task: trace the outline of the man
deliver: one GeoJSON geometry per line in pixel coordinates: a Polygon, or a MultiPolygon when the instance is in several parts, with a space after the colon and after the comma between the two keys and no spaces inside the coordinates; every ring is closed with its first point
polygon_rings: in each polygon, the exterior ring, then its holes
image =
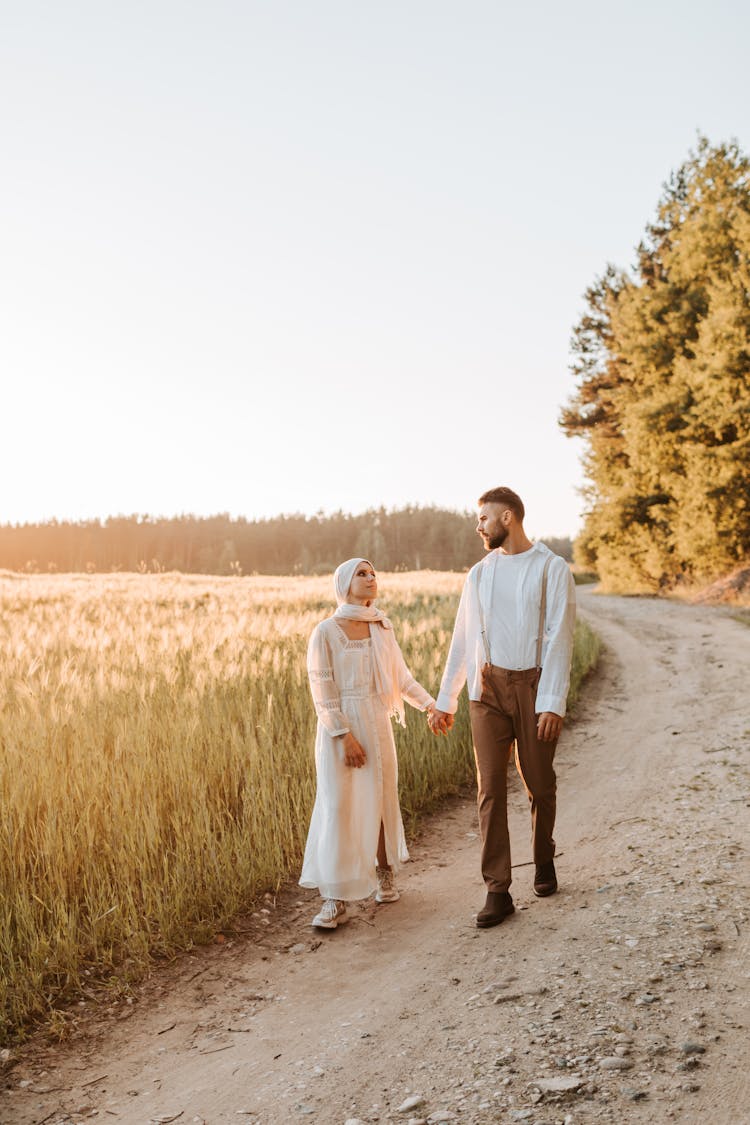
{"type": "Polygon", "coordinates": [[[533,543],[523,530],[524,506],[519,496],[509,488],[499,487],[486,492],[479,498],[477,530],[489,554],[469,571],[463,590],[437,705],[429,719],[433,733],[444,733],[452,727],[459,694],[468,678],[471,723],[477,769],[482,872],[487,889],[486,903],[475,921],[479,928],[495,926],[515,910],[510,893],[511,859],[507,817],[507,767],[512,743],[516,742],[516,764],[531,804],[532,845],[535,867],[534,894],[544,897],[557,891],[553,835],[556,807],[556,780],[552,761],[566,710],[575,619],[575,586],[567,563],[540,542],[533,543]]]}

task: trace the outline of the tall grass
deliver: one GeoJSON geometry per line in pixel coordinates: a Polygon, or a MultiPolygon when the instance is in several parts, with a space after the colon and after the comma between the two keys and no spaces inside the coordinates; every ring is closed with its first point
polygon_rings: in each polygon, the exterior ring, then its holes
{"type": "MultiPolygon", "coordinates": [[[[5,1040],[79,991],[89,974],[137,974],[151,957],[203,941],[265,889],[274,887],[298,869],[314,794],[314,715],[305,673],[305,648],[312,626],[331,611],[330,579],[209,578],[169,575],[6,577],[0,578],[0,1038],[5,1040]]],[[[461,574],[384,576],[380,601],[393,618],[408,663],[419,680],[435,694],[451,632],[461,574]]],[[[403,810],[408,819],[473,777],[467,708],[463,707],[452,738],[431,737],[423,717],[410,711],[407,730],[397,730],[403,810]]]]}
{"type": "Polygon", "coordinates": [[[601,647],[600,638],[586,622],[579,618],[576,623],[573,655],[571,667],[570,685],[568,695],[568,708],[574,710],[579,698],[582,684],[585,679],[598,663],[601,647]]]}

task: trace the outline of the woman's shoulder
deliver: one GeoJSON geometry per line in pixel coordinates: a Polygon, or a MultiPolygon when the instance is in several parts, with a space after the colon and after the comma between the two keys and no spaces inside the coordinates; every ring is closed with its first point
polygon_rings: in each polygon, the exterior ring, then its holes
{"type": "Polygon", "coordinates": [[[333,616],[324,619],[313,628],[310,639],[318,637],[327,637],[334,633],[337,627],[333,616]]]}
{"type": "Polygon", "coordinates": [[[321,660],[326,663],[330,662],[338,646],[334,644],[335,634],[332,624],[333,618],[327,618],[315,625],[310,634],[307,647],[308,663],[316,664],[321,660]]]}

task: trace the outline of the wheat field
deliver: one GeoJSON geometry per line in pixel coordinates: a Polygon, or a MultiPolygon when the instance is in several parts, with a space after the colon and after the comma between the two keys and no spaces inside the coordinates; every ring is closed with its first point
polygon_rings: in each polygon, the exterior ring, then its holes
{"type": "MultiPolygon", "coordinates": [[[[170,574],[24,576],[5,573],[0,581],[0,1041],[8,1041],[32,1021],[54,1021],[64,1004],[94,978],[122,986],[155,958],[206,940],[264,891],[275,888],[298,870],[314,795],[314,715],[305,672],[305,644],[314,624],[332,611],[331,578],[211,578],[170,574]]],[[[392,618],[406,659],[418,679],[436,695],[463,575],[424,572],[381,576],[380,604],[392,618]]],[[[406,730],[397,729],[402,806],[407,826],[425,809],[472,779],[473,761],[465,703],[450,739],[430,736],[423,716],[409,709],[406,730]]],[[[577,682],[596,658],[596,639],[579,623],[574,674],[577,682]]]]}

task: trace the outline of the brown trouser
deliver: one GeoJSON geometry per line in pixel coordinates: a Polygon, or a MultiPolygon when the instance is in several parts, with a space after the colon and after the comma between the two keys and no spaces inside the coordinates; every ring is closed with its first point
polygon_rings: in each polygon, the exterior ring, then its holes
{"type": "Polygon", "coordinates": [[[507,769],[512,742],[516,741],[516,765],[531,805],[533,859],[536,864],[546,863],[554,857],[555,849],[553,835],[556,807],[556,780],[553,764],[556,742],[542,742],[537,738],[536,691],[540,673],[538,669],[511,671],[494,666],[485,666],[482,672],[482,699],[470,703],[471,724],[477,769],[479,822],[482,843],[481,866],[487,889],[494,892],[507,892],[511,883],[511,857],[507,813],[507,769]]]}

